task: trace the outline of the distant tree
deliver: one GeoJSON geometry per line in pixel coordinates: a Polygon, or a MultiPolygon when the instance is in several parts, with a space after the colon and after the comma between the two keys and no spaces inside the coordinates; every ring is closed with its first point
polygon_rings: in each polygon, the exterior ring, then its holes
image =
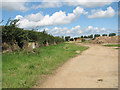
{"type": "Polygon", "coordinates": [[[89,38],[93,38],[93,35],[90,35],[89,38]]]}
{"type": "Polygon", "coordinates": [[[94,37],[95,38],[100,36],[100,34],[95,34],[94,37]]]}
{"type": "Polygon", "coordinates": [[[47,31],[46,33],[45,28],[42,32],[43,34],[47,34],[47,31]]]}
{"type": "Polygon", "coordinates": [[[65,39],[65,41],[69,41],[70,37],[71,36],[66,36],[65,39]]]}
{"type": "Polygon", "coordinates": [[[89,38],[86,36],[84,36],[84,38],[89,38]]]}
{"type": "Polygon", "coordinates": [[[64,39],[64,36],[62,36],[62,39],[64,39]]]}
{"type": "Polygon", "coordinates": [[[116,36],[116,33],[110,33],[109,36],[116,36]]]}
{"type": "Polygon", "coordinates": [[[58,44],[59,43],[64,42],[64,39],[63,39],[59,37],[53,37],[55,38],[55,42],[58,44]]]}
{"type": "Polygon", "coordinates": [[[70,41],[73,41],[73,38],[70,38],[70,41]]]}
{"type": "Polygon", "coordinates": [[[79,38],[75,37],[75,39],[74,37],[75,41],[79,38]]]}
{"type": "Polygon", "coordinates": [[[83,36],[80,37],[83,38],[83,36]]]}
{"type": "Polygon", "coordinates": [[[102,36],[107,36],[107,34],[103,34],[102,36]]]}

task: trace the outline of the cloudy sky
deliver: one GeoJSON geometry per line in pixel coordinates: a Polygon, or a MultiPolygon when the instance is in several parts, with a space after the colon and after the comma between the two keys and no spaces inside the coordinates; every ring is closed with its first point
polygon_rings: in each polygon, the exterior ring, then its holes
{"type": "Polygon", "coordinates": [[[81,0],[74,0],[74,2],[70,2],[69,0],[56,0],[49,2],[46,0],[41,0],[40,2],[36,1],[32,2],[28,2],[28,0],[14,0],[11,2],[8,0],[6,0],[2,2],[2,17],[4,21],[3,24],[4,26],[10,16],[13,19],[20,19],[20,21],[18,23],[20,28],[29,29],[38,28],[38,31],[42,31],[44,29],[50,34],[57,36],[67,36],[69,35],[73,37],[84,35],[97,34],[95,33],[99,34],[117,32],[118,28],[118,2],[115,2],[115,0],[106,0],[106,2],[100,2],[103,0],[96,0],[96,2],[90,2],[90,0],[84,0],[84,2],[81,0]]]}

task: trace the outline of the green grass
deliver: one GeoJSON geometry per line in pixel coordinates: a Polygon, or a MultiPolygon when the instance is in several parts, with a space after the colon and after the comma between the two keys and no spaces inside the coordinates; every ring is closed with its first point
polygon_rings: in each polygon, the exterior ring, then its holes
{"type": "Polygon", "coordinates": [[[42,80],[42,76],[44,75],[48,75],[50,74],[61,65],[70,58],[76,55],[77,55],[76,50],[80,50],[82,52],[84,50],[88,49],[88,47],[82,46],[78,46],[74,44],[63,43],[63,44],[54,45],[47,47],[43,47],[36,50],[41,52],[39,53],[31,53],[27,55],[24,53],[20,53],[22,54],[15,52],[17,53],[12,53],[10,54],[4,53],[2,57],[2,68],[3,72],[2,76],[3,80],[2,82],[3,88],[29,88],[33,87],[36,83],[37,80],[42,80]]]}
{"type": "Polygon", "coordinates": [[[2,89],[2,55],[0,55],[0,90],[2,89]]]}
{"type": "Polygon", "coordinates": [[[80,43],[91,43],[91,40],[85,40],[87,41],[77,42],[80,43]]]}
{"type": "Polygon", "coordinates": [[[118,50],[119,49],[120,49],[120,48],[116,48],[114,48],[118,50]]]}
{"type": "Polygon", "coordinates": [[[114,47],[120,47],[120,44],[107,44],[109,45],[105,45],[103,46],[114,47]]]}

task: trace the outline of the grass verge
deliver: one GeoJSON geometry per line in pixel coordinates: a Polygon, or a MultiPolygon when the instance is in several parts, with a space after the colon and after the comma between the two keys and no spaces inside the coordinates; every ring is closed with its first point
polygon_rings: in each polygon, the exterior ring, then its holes
{"type": "Polygon", "coordinates": [[[120,47],[120,44],[107,44],[109,45],[105,45],[103,46],[114,47],[120,47]]]}
{"type": "Polygon", "coordinates": [[[91,40],[87,40],[85,41],[79,42],[79,41],[76,43],[91,43],[93,41],[91,40]]]}
{"type": "Polygon", "coordinates": [[[3,80],[2,82],[3,88],[29,88],[33,87],[36,83],[36,81],[44,75],[48,75],[52,73],[52,71],[53,71],[62,64],[70,58],[76,55],[77,55],[76,50],[79,50],[81,53],[84,49],[85,50],[89,48],[84,46],[80,46],[73,44],[63,43],[63,44],[48,46],[50,47],[44,47],[37,49],[41,53],[31,53],[27,55],[22,53],[17,53],[19,52],[9,54],[5,53],[3,54],[2,59],[2,68],[3,72],[2,76],[3,80]]]}

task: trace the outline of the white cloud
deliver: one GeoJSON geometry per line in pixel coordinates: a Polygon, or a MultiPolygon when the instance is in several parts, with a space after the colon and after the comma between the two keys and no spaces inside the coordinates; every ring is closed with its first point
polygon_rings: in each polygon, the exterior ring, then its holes
{"type": "MultiPolygon", "coordinates": [[[[52,13],[54,14],[50,15],[52,16],[48,15],[43,16],[41,13],[33,14],[28,15],[20,19],[21,20],[17,23],[21,23],[19,25],[19,27],[24,28],[32,28],[37,26],[41,27],[44,26],[59,25],[68,24],[72,22],[78,18],[81,14],[85,14],[89,13],[87,12],[82,8],[80,7],[76,7],[73,11],[73,13],[71,13],[65,14],[67,13],[60,10],[59,12],[52,13]]],[[[19,17],[21,17],[17,15],[15,18],[19,17]]]]}
{"type": "Polygon", "coordinates": [[[71,2],[68,0],[63,0],[69,3],[68,4],[68,5],[73,6],[80,6],[78,5],[91,8],[92,7],[101,7],[106,5],[110,5],[114,0],[83,0],[85,1],[81,0],[76,0],[72,2],[71,2]]]}
{"type": "Polygon", "coordinates": [[[25,5],[26,2],[41,2],[41,4],[37,5],[37,6],[33,4],[33,6],[31,8],[35,9],[40,8],[50,8],[61,7],[65,5],[72,6],[81,6],[90,8],[93,7],[101,7],[106,5],[110,5],[113,1],[114,2],[119,0],[73,0],[75,1],[69,0],[39,0],[41,1],[37,0],[32,1],[34,0],[3,0],[1,1],[0,2],[1,4],[2,2],[2,8],[8,10],[16,10],[23,11],[27,11],[28,9],[25,5]]]}
{"type": "Polygon", "coordinates": [[[106,33],[109,31],[107,29],[103,27],[103,28],[96,27],[90,26],[89,26],[85,29],[85,33],[95,34],[99,33],[97,34],[103,33],[101,34],[106,33]]]}
{"type": "Polygon", "coordinates": [[[59,27],[60,28],[56,27],[54,28],[50,31],[48,32],[51,34],[56,35],[60,36],[59,35],[63,36],[61,35],[65,36],[70,35],[71,36],[75,34],[77,32],[79,32],[80,27],[79,30],[77,26],[76,26],[74,27],[70,29],[69,29],[66,27],[61,28],[59,27]]]}
{"type": "Polygon", "coordinates": [[[70,30],[79,30],[80,29],[80,25],[78,25],[74,27],[70,30]]]}
{"type": "Polygon", "coordinates": [[[94,30],[98,30],[98,27],[95,27],[94,30]]]}
{"type": "Polygon", "coordinates": [[[70,35],[68,36],[74,37],[84,35],[96,34],[100,34],[109,33],[109,31],[105,28],[104,27],[102,28],[91,26],[89,26],[85,28],[81,28],[80,25],[77,25],[77,26],[70,28],[70,29],[66,27],[60,28],[62,27],[55,27],[47,32],[49,33],[56,36],[67,36],[70,35]]]}
{"type": "Polygon", "coordinates": [[[14,18],[17,19],[22,19],[24,17],[20,15],[18,15],[14,18]]]}
{"type": "Polygon", "coordinates": [[[35,21],[36,22],[41,20],[44,16],[40,13],[35,13],[37,14],[31,14],[24,17],[26,19],[30,21],[35,21]]]}
{"type": "Polygon", "coordinates": [[[24,12],[28,10],[29,9],[25,6],[25,2],[28,0],[12,0],[14,1],[9,0],[5,0],[1,2],[0,3],[2,3],[2,9],[9,10],[14,11],[12,10],[23,11],[24,12]]]}
{"type": "Polygon", "coordinates": [[[89,30],[97,32],[103,31],[106,31],[106,28],[102,27],[104,28],[92,27],[94,26],[88,26],[86,29],[86,31],[91,31],[89,30]]]}
{"type": "Polygon", "coordinates": [[[62,7],[63,5],[74,6],[81,6],[90,8],[93,7],[102,7],[106,5],[109,5],[113,2],[117,0],[73,0],[75,1],[69,0],[42,0],[42,3],[41,4],[37,6],[34,5],[31,7],[35,9],[40,8],[49,8],[62,7]]]}
{"type": "Polygon", "coordinates": [[[93,29],[93,26],[88,26],[88,30],[89,30],[93,29]]]}
{"type": "Polygon", "coordinates": [[[101,28],[102,31],[105,31],[107,29],[105,28],[101,28]]]}
{"type": "Polygon", "coordinates": [[[100,9],[96,10],[94,9],[90,12],[93,14],[89,15],[88,14],[88,18],[109,18],[114,16],[115,14],[115,12],[113,8],[112,7],[108,7],[107,10],[104,11],[100,9]]]}
{"type": "Polygon", "coordinates": [[[49,29],[47,28],[45,28],[45,31],[49,31],[49,29]]]}
{"type": "Polygon", "coordinates": [[[41,4],[36,6],[37,5],[33,5],[32,7],[33,9],[42,8],[50,8],[61,7],[62,6],[62,2],[52,2],[44,0],[43,0],[41,4]]]}

